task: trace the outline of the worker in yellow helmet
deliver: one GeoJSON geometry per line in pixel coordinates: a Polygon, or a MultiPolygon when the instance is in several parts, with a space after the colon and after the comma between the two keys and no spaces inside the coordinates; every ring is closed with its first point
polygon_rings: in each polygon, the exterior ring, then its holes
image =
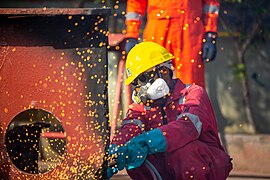
{"type": "Polygon", "coordinates": [[[173,57],[164,47],[152,42],[142,42],[133,47],[127,56],[126,67],[127,78],[125,84],[132,84],[134,88],[133,94],[133,98],[134,103],[130,105],[126,117],[123,121],[122,126],[118,133],[113,140],[108,151],[109,159],[113,159],[115,163],[107,168],[107,174],[108,178],[112,177],[117,172],[125,168],[132,179],[146,180],[153,179],[176,180],[194,179],[225,180],[232,168],[231,158],[225,152],[220,142],[215,116],[210,101],[206,92],[203,88],[197,85],[189,85],[183,84],[181,80],[173,78],[173,68],[170,63],[173,57]]]}

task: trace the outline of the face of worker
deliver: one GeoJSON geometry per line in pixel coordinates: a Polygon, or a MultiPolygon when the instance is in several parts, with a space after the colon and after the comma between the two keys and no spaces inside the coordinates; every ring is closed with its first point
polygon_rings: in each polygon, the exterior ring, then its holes
{"type": "Polygon", "coordinates": [[[144,103],[145,105],[149,105],[155,101],[156,100],[166,96],[169,92],[168,82],[171,80],[170,71],[167,67],[163,66],[161,67],[156,67],[149,70],[141,74],[136,78],[132,84],[134,87],[132,98],[135,103],[144,103]]]}
{"type": "Polygon", "coordinates": [[[170,80],[169,71],[170,71],[167,67],[163,66],[158,68],[156,67],[155,67],[141,74],[131,83],[133,86],[138,88],[139,87],[144,86],[148,83],[150,82],[150,83],[154,81],[158,78],[162,78],[166,81],[170,80]]]}

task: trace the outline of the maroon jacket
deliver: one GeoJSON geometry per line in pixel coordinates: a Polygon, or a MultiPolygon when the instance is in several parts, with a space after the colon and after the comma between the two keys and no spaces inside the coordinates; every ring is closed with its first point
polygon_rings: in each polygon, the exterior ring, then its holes
{"type": "MultiPolygon", "coordinates": [[[[206,146],[207,154],[211,154],[208,162],[213,161],[214,166],[222,167],[227,165],[231,166],[230,159],[228,155],[224,151],[219,139],[216,120],[211,103],[206,92],[202,87],[195,85],[188,86],[184,84],[177,78],[173,92],[171,93],[163,107],[157,104],[153,107],[150,108],[143,105],[135,104],[130,105],[127,116],[123,121],[121,129],[114,139],[112,143],[117,144],[123,144],[133,137],[145,131],[148,131],[154,128],[159,128],[163,133],[166,139],[167,146],[166,153],[176,154],[176,158],[181,156],[182,152],[179,155],[176,151],[195,141],[202,145],[204,150],[206,146]]],[[[230,166],[228,172],[231,168],[230,166]]]]}
{"type": "MultiPolygon", "coordinates": [[[[213,109],[207,94],[205,90],[199,86],[195,85],[187,86],[179,80],[177,80],[173,91],[165,104],[164,110],[167,116],[167,124],[163,124],[161,108],[157,106],[148,110],[144,105],[134,104],[130,104],[127,116],[123,121],[123,124],[120,132],[114,139],[114,143],[119,144],[123,143],[123,144],[133,137],[136,136],[144,131],[148,131],[158,127],[165,135],[167,142],[167,151],[170,152],[196,139],[215,147],[222,149],[218,135],[217,125],[213,109]],[[186,112],[184,111],[198,116],[202,124],[201,134],[199,135],[194,125],[191,121],[180,121],[177,117],[181,114],[186,112]]],[[[185,115],[181,118],[184,119],[185,115]]]]}

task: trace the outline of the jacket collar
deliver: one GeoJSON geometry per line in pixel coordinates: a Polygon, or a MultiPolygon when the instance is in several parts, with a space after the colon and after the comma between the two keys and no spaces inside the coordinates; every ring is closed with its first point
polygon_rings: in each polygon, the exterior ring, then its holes
{"type": "Polygon", "coordinates": [[[187,91],[186,85],[179,79],[176,79],[176,81],[173,91],[172,90],[171,94],[167,100],[167,103],[166,101],[165,106],[169,105],[172,102],[178,99],[179,99],[185,95],[187,91]]]}
{"type": "Polygon", "coordinates": [[[179,79],[175,79],[175,84],[173,89],[169,97],[164,98],[166,99],[161,99],[157,101],[150,107],[146,108],[148,109],[149,108],[149,109],[160,106],[162,107],[167,106],[173,102],[174,101],[181,98],[182,97],[186,94],[187,90],[185,83],[184,85],[183,82],[179,79]]]}

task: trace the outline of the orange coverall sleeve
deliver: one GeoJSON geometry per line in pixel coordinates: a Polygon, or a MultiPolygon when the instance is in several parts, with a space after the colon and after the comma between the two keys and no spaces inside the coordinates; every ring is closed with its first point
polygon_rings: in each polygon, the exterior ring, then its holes
{"type": "Polygon", "coordinates": [[[203,0],[203,17],[205,29],[205,32],[217,32],[218,19],[219,11],[220,4],[218,0],[203,0]]]}
{"type": "Polygon", "coordinates": [[[138,38],[139,36],[139,31],[141,23],[141,18],[145,13],[147,6],[147,0],[129,0],[127,1],[126,16],[126,38],[138,38]]]}

